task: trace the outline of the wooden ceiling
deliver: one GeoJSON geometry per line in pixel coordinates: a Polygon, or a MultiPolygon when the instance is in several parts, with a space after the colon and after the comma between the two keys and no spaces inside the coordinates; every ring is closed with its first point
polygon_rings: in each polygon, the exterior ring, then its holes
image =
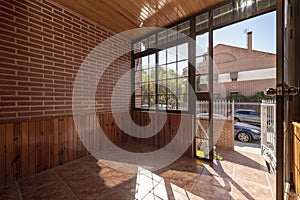
{"type": "MultiPolygon", "coordinates": [[[[212,6],[213,6],[225,0],[52,0],[63,6],[97,23],[106,27],[114,32],[119,33],[131,29],[141,27],[164,27],[186,17],[212,6]]],[[[134,39],[146,33],[139,32],[132,35],[130,39],[134,39]]]]}

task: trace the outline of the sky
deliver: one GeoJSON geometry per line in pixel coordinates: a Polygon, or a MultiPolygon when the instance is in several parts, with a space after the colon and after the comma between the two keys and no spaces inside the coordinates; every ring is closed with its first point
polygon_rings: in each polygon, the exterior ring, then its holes
{"type": "MultiPolygon", "coordinates": [[[[247,30],[252,32],[252,41],[253,47],[252,45],[253,50],[257,50],[272,53],[276,53],[276,11],[262,15],[227,26],[213,31],[213,38],[214,42],[213,46],[216,46],[218,44],[225,44],[238,47],[247,48],[247,30]]],[[[197,54],[200,55],[207,51],[208,45],[208,34],[205,34],[197,36],[197,54]]]]}
{"type": "Polygon", "coordinates": [[[243,48],[247,48],[247,33],[243,33],[246,29],[252,32],[253,36],[253,49],[256,50],[273,53],[276,53],[276,12],[272,12],[266,14],[243,21],[214,31],[214,46],[221,43],[224,44],[241,47],[243,48]]]}

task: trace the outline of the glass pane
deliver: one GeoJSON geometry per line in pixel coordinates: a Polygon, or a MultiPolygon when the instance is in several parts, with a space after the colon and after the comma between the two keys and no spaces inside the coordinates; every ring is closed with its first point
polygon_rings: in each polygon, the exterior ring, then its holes
{"type": "Polygon", "coordinates": [[[184,22],[178,25],[178,32],[181,33],[181,34],[179,34],[178,33],[178,37],[182,37],[183,36],[182,34],[183,34],[188,35],[190,34],[190,21],[185,21],[187,22],[184,22]]]}
{"type": "Polygon", "coordinates": [[[161,45],[166,43],[167,35],[167,30],[165,30],[163,31],[158,33],[157,35],[158,39],[157,37],[158,43],[158,45],[161,45]]]}
{"type": "Polygon", "coordinates": [[[142,60],[140,57],[139,59],[135,59],[135,70],[137,71],[142,69],[142,60]]]}
{"type": "Polygon", "coordinates": [[[266,8],[276,5],[276,0],[257,0],[257,8],[258,12],[260,10],[262,10],[266,8]]]}
{"type": "Polygon", "coordinates": [[[168,100],[167,109],[170,110],[176,110],[177,98],[175,95],[168,95],[168,100]]]}
{"type": "Polygon", "coordinates": [[[155,54],[151,54],[150,56],[149,54],[149,69],[151,67],[155,67],[156,63],[155,54]]]}
{"type": "Polygon", "coordinates": [[[149,95],[155,95],[155,93],[156,83],[154,82],[150,82],[149,85],[149,89],[148,87],[149,91],[149,95]]]}
{"type": "Polygon", "coordinates": [[[209,56],[199,56],[201,57],[197,57],[196,60],[196,75],[205,74],[209,73],[209,62],[208,60],[209,56]]]}
{"type": "Polygon", "coordinates": [[[167,87],[166,89],[167,83],[166,82],[168,81],[164,80],[162,81],[158,81],[158,94],[166,94],[167,92],[167,87]]]}
{"type": "Polygon", "coordinates": [[[180,61],[182,62],[178,62],[178,66],[177,77],[184,77],[188,76],[188,61],[180,61]]]}
{"type": "Polygon", "coordinates": [[[147,96],[149,93],[148,87],[148,83],[146,83],[142,85],[142,96],[147,96]]]}
{"type": "Polygon", "coordinates": [[[158,63],[159,65],[166,64],[166,50],[163,50],[159,52],[158,59],[158,63]]]}
{"type": "Polygon", "coordinates": [[[154,106],[156,103],[156,97],[154,94],[153,96],[149,96],[149,106],[151,109],[155,109],[155,106],[154,106]]]}
{"type": "Polygon", "coordinates": [[[168,94],[172,94],[176,95],[177,93],[177,82],[176,84],[177,79],[171,79],[167,80],[167,88],[168,94]]]}
{"type": "Polygon", "coordinates": [[[173,41],[177,39],[177,26],[175,26],[171,28],[168,30],[168,42],[169,42],[173,41]]]}
{"type": "Polygon", "coordinates": [[[207,158],[208,160],[209,156],[209,140],[205,139],[196,138],[196,156],[202,158],[207,158]]]}
{"type": "Polygon", "coordinates": [[[178,109],[181,110],[188,110],[188,95],[179,95],[177,96],[178,100],[178,109]]]}
{"type": "Polygon", "coordinates": [[[184,44],[177,46],[177,59],[178,61],[188,59],[188,45],[189,44],[185,43],[184,44]]]}
{"type": "Polygon", "coordinates": [[[179,78],[178,81],[178,94],[187,94],[188,92],[188,82],[186,78],[179,78]]]}
{"type": "Polygon", "coordinates": [[[233,7],[231,3],[221,7],[214,10],[213,11],[213,25],[218,25],[223,23],[228,22],[231,20],[232,20],[233,16],[233,7]]]}
{"type": "Polygon", "coordinates": [[[167,103],[167,96],[165,95],[159,95],[158,98],[158,109],[162,110],[166,110],[167,105],[166,101],[167,103]]]}
{"type": "Polygon", "coordinates": [[[254,11],[255,0],[240,0],[234,3],[237,5],[235,5],[237,9],[236,11],[237,15],[236,13],[237,18],[241,18],[246,17],[251,15],[255,10],[254,11]]]}
{"type": "Polygon", "coordinates": [[[203,30],[208,28],[208,13],[205,13],[196,17],[196,31],[198,31],[203,30]]]}
{"type": "Polygon", "coordinates": [[[175,62],[176,60],[176,47],[171,47],[173,48],[168,48],[167,51],[167,63],[175,62]]]}
{"type": "Polygon", "coordinates": [[[146,57],[142,57],[142,67],[143,69],[147,69],[148,67],[148,56],[144,56],[146,57]]]}
{"type": "Polygon", "coordinates": [[[208,79],[208,74],[204,75],[196,76],[196,91],[199,92],[207,92],[209,90],[208,79]]]}
{"type": "Polygon", "coordinates": [[[148,69],[144,70],[142,72],[142,82],[145,82],[143,83],[148,82],[149,78],[148,80],[148,69]]]}
{"type": "Polygon", "coordinates": [[[197,35],[196,38],[196,56],[200,56],[206,54],[208,54],[209,41],[208,40],[208,33],[203,33],[205,34],[197,35]]]}
{"type": "Polygon", "coordinates": [[[176,76],[176,63],[171,63],[173,64],[168,64],[167,67],[167,78],[169,79],[177,77],[176,76]]]}
{"type": "Polygon", "coordinates": [[[164,66],[158,66],[158,80],[167,79],[166,66],[167,65],[162,65],[164,66]]]}
{"type": "Polygon", "coordinates": [[[155,48],[156,45],[155,44],[156,40],[155,42],[156,38],[156,35],[153,35],[149,37],[149,48],[155,48]]]}
{"type": "Polygon", "coordinates": [[[150,68],[148,72],[149,74],[149,81],[155,81],[156,79],[156,68],[150,68]]]}
{"type": "Polygon", "coordinates": [[[149,100],[148,96],[143,96],[142,99],[142,106],[141,107],[145,109],[148,109],[149,107],[149,100]]]}

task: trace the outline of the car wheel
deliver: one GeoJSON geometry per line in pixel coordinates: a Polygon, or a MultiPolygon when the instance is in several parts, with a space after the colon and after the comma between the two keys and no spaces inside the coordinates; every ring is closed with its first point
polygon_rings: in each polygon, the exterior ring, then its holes
{"type": "Polygon", "coordinates": [[[236,118],[235,116],[234,121],[236,122],[240,122],[239,118],[236,118]]]}
{"type": "Polygon", "coordinates": [[[246,142],[244,143],[251,141],[251,137],[248,133],[244,132],[239,132],[237,136],[237,139],[242,142],[246,142]]]}

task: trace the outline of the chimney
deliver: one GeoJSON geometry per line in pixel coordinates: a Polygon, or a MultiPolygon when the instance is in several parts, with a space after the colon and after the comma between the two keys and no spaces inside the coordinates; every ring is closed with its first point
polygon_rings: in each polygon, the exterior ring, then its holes
{"type": "Polygon", "coordinates": [[[247,46],[248,50],[252,50],[252,31],[251,31],[247,33],[247,46]]]}

